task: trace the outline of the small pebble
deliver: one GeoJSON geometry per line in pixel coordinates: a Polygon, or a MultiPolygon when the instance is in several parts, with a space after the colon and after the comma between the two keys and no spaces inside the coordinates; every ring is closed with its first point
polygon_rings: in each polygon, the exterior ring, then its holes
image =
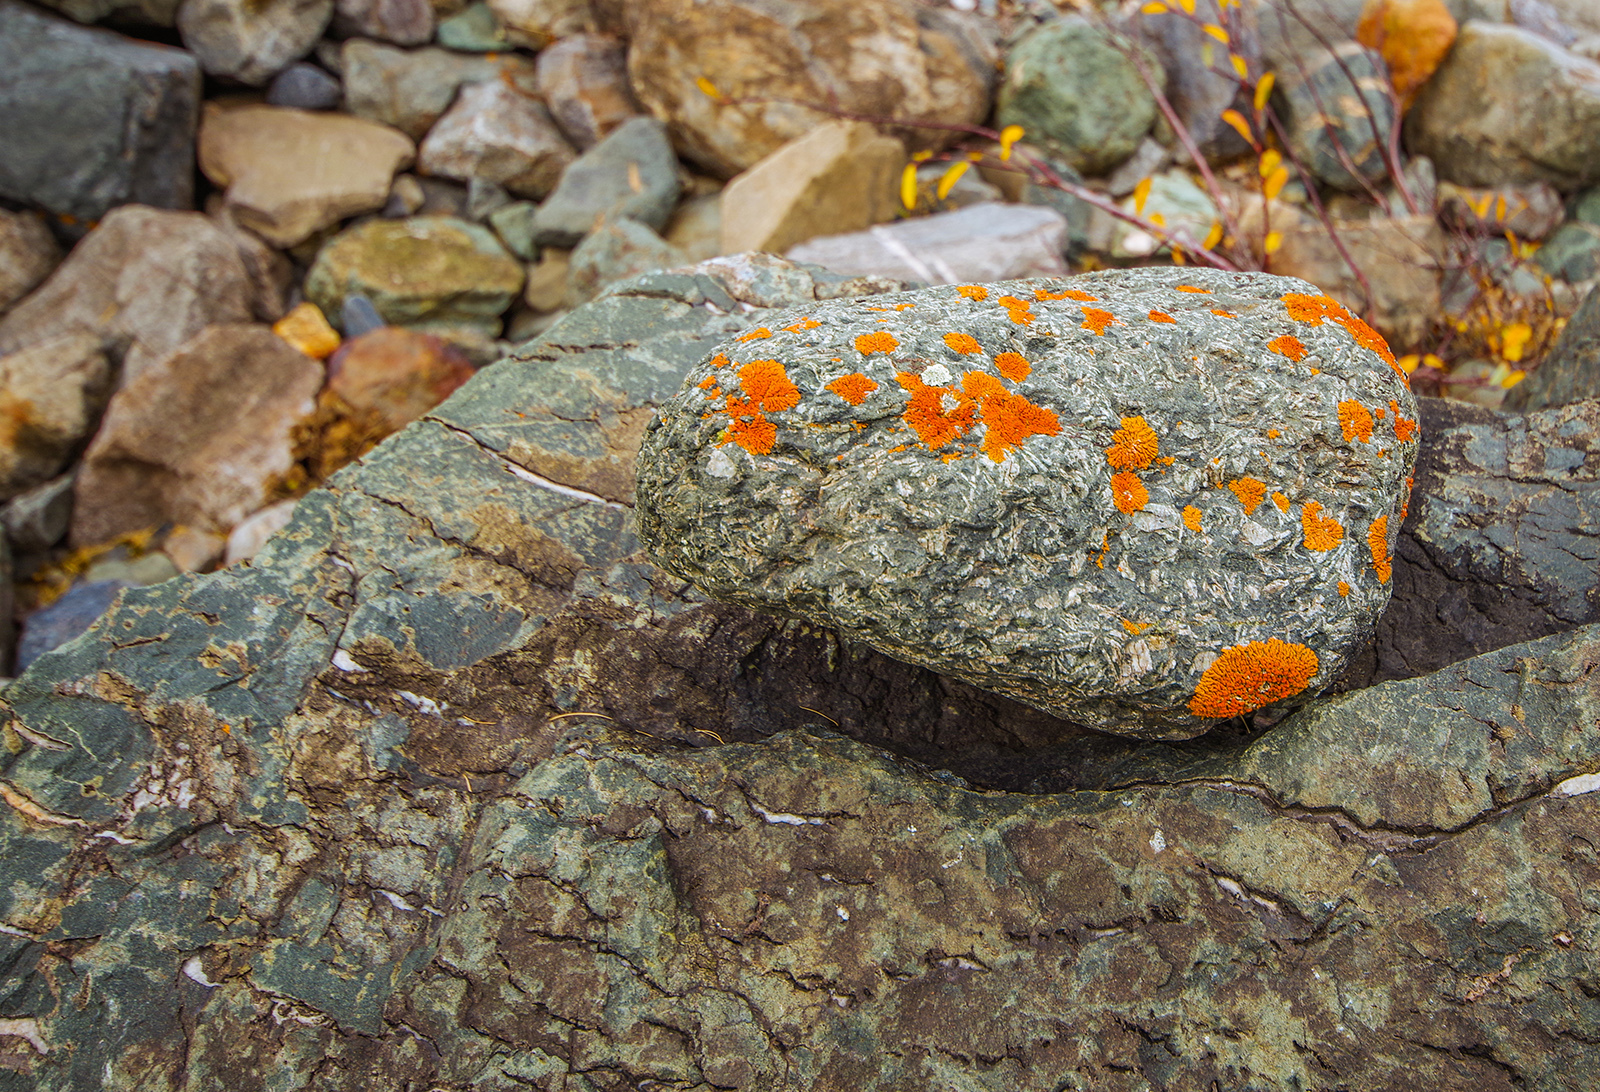
{"type": "Polygon", "coordinates": [[[301,62],[292,65],[274,78],[267,92],[266,101],[268,105],[311,110],[335,110],[342,102],[343,90],[339,80],[318,66],[301,62]]]}

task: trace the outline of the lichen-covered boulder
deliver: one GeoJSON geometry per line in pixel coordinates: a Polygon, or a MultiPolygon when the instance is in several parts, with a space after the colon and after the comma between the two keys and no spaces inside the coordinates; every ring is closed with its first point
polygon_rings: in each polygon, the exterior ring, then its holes
{"type": "Polygon", "coordinates": [[[655,560],[715,597],[820,622],[886,652],[1099,729],[1147,738],[1193,737],[1221,720],[1316,691],[1331,682],[1366,640],[1389,597],[1390,554],[1404,511],[1418,443],[1415,402],[1382,337],[1308,283],[1289,278],[1162,268],[923,290],[788,311],[722,345],[696,368],[647,433],[639,463],[637,524],[655,560]]]}

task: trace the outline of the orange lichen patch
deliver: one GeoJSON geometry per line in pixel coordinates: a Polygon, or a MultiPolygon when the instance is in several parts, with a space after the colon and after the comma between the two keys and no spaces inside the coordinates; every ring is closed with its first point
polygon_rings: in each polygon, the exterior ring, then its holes
{"type": "Polygon", "coordinates": [[[799,333],[817,328],[821,325],[817,320],[807,317],[800,321],[783,328],[785,331],[799,333]]]}
{"type": "Polygon", "coordinates": [[[870,394],[878,389],[879,384],[859,372],[836,378],[825,386],[852,406],[860,406],[870,394]]]}
{"type": "Polygon", "coordinates": [[[1315,376],[1322,374],[1320,369],[1315,367],[1310,367],[1310,375],[1315,376]]]}
{"type": "Polygon", "coordinates": [[[1179,285],[1175,286],[1175,291],[1197,294],[1211,294],[1211,290],[1189,285],[1179,285]]]}
{"type": "Polygon", "coordinates": [[[914,309],[916,305],[908,302],[908,303],[895,304],[894,310],[898,312],[907,310],[914,309]]]}
{"type": "Polygon", "coordinates": [[[1292,361],[1299,362],[1307,353],[1307,349],[1301,341],[1292,335],[1283,335],[1268,342],[1267,346],[1270,350],[1286,357],[1292,361]]]}
{"type": "Polygon", "coordinates": [[[1265,494],[1265,483],[1247,476],[1228,483],[1228,487],[1235,495],[1243,507],[1246,515],[1252,515],[1259,506],[1265,494]]]}
{"type": "Polygon", "coordinates": [[[1374,568],[1381,583],[1387,583],[1392,573],[1387,540],[1387,516],[1379,516],[1369,528],[1367,538],[1374,568]]]}
{"type": "Polygon", "coordinates": [[[1340,305],[1330,297],[1296,293],[1289,293],[1281,297],[1292,319],[1315,326],[1320,326],[1324,320],[1349,317],[1349,313],[1340,305]]]}
{"type": "Polygon", "coordinates": [[[1121,427],[1113,433],[1113,444],[1106,449],[1107,462],[1117,470],[1146,469],[1159,452],[1158,438],[1142,416],[1121,418],[1121,427]]]}
{"type": "Polygon", "coordinates": [[[897,380],[912,396],[901,417],[931,450],[937,450],[963,435],[971,428],[976,407],[972,399],[957,395],[953,389],[946,387],[929,387],[915,373],[897,373],[897,380]],[[953,407],[946,408],[945,399],[948,395],[956,401],[953,407]]]}
{"type": "Polygon", "coordinates": [[[1083,311],[1085,321],[1081,324],[1081,328],[1092,330],[1097,335],[1103,335],[1107,326],[1119,322],[1110,311],[1085,307],[1083,311]]]}
{"type": "Polygon", "coordinates": [[[951,332],[943,335],[943,341],[948,347],[958,353],[965,355],[977,354],[982,352],[982,347],[976,339],[965,333],[951,332]]]}
{"type": "Polygon", "coordinates": [[[1139,623],[1126,619],[1122,619],[1121,623],[1123,627],[1129,634],[1137,636],[1141,634],[1152,626],[1154,623],[1139,623]]]}
{"type": "Polygon", "coordinates": [[[1381,421],[1385,418],[1386,412],[1381,406],[1373,411],[1376,419],[1381,421]]]}
{"type": "Polygon", "coordinates": [[[1007,309],[1008,317],[1015,323],[1022,325],[1031,325],[1035,317],[1031,313],[1031,302],[1008,295],[999,298],[998,303],[1007,309]]]}
{"type": "Polygon", "coordinates": [[[1212,314],[1224,317],[1236,317],[1233,313],[1225,309],[1217,308],[1210,309],[1212,314]]]}
{"type": "Polygon", "coordinates": [[[1002,389],[983,397],[980,404],[982,419],[987,428],[981,450],[993,461],[1000,462],[1013,449],[1034,435],[1059,435],[1060,427],[1056,414],[1048,408],[1039,406],[1020,395],[1009,393],[1002,389]]]}
{"type": "Polygon", "coordinates": [[[1014,352],[1003,352],[994,357],[994,364],[1004,377],[1014,383],[1019,383],[1026,379],[1031,373],[1031,364],[1019,354],[1014,352]]]}
{"type": "Polygon", "coordinates": [[[1202,524],[1203,512],[1195,506],[1189,505],[1183,509],[1182,516],[1185,526],[1190,530],[1197,533],[1202,531],[1202,524]]]}
{"type": "Polygon", "coordinates": [[[1404,375],[1386,341],[1378,332],[1360,318],[1348,314],[1334,318],[1349,331],[1358,344],[1375,352],[1400,374],[1404,375]]]}
{"type": "Polygon", "coordinates": [[[717,353],[709,362],[710,366],[715,369],[719,369],[730,364],[729,358],[723,353],[717,353]]]}
{"type": "Polygon", "coordinates": [[[1149,320],[1156,323],[1176,324],[1176,320],[1170,315],[1160,311],[1152,310],[1148,314],[1149,320]]]}
{"type": "Polygon", "coordinates": [[[1171,456],[1157,458],[1155,461],[1169,467],[1173,465],[1175,461],[1175,457],[1171,456]]]}
{"type": "Polygon", "coordinates": [[[1269,439],[1276,439],[1280,437],[1281,433],[1279,429],[1273,428],[1268,430],[1266,434],[1269,439]]]}
{"type": "Polygon", "coordinates": [[[986,287],[978,285],[965,285],[956,287],[958,294],[964,297],[977,301],[982,301],[986,299],[988,295],[988,291],[986,287]]]}
{"type": "Polygon", "coordinates": [[[967,371],[962,378],[962,389],[967,396],[976,400],[1003,395],[1007,393],[1004,387],[998,379],[986,373],[977,371],[967,371]]]}
{"type": "Polygon", "coordinates": [[[1348,443],[1358,439],[1362,442],[1370,442],[1374,426],[1374,419],[1368,410],[1356,400],[1350,399],[1338,402],[1338,417],[1343,437],[1348,443]]]}
{"type": "Polygon", "coordinates": [[[875,352],[888,353],[898,347],[899,343],[895,337],[886,331],[878,331],[873,333],[859,335],[855,340],[854,344],[857,351],[865,355],[869,355],[875,352]]]}
{"type": "Polygon", "coordinates": [[[1341,597],[1348,597],[1351,590],[1350,586],[1346,581],[1340,580],[1337,585],[1338,592],[1341,597]]]}
{"type": "Polygon", "coordinates": [[[745,342],[762,339],[771,338],[772,332],[768,327],[759,327],[740,336],[735,339],[740,342],[745,342]]]}
{"type": "Polygon", "coordinates": [[[1290,507],[1290,500],[1286,495],[1280,492],[1272,492],[1271,498],[1277,508],[1282,512],[1287,513],[1290,507]]]}
{"type": "Polygon", "coordinates": [[[1114,504],[1120,511],[1129,514],[1142,510],[1148,502],[1148,490],[1137,475],[1129,471],[1121,471],[1112,475],[1111,485],[1114,504]]]}
{"type": "Polygon", "coordinates": [[[1322,508],[1318,501],[1307,501],[1302,508],[1301,518],[1305,547],[1311,550],[1321,552],[1329,551],[1337,547],[1342,540],[1344,533],[1342,525],[1332,518],[1321,514],[1322,508]]]}
{"type": "Polygon", "coordinates": [[[776,426],[769,420],[759,414],[750,419],[735,417],[728,430],[728,438],[753,454],[763,455],[769,453],[774,446],[776,435],[776,426]]]}
{"type": "Polygon", "coordinates": [[[708,376],[697,385],[699,389],[710,391],[716,391],[719,387],[718,378],[714,376],[708,376]]]}
{"type": "Polygon", "coordinates": [[[755,406],[762,411],[774,412],[792,409],[799,403],[800,393],[797,387],[790,381],[782,364],[775,360],[757,360],[743,365],[739,371],[740,385],[755,406]]]}
{"type": "Polygon", "coordinates": [[[1394,421],[1394,429],[1397,440],[1401,442],[1408,442],[1417,434],[1417,422],[1403,417],[1400,412],[1396,401],[1391,400],[1390,407],[1394,421]]]}
{"type": "Polygon", "coordinates": [[[1316,653],[1305,645],[1273,639],[1263,642],[1256,641],[1225,649],[1204,673],[1188,706],[1191,713],[1201,717],[1220,719],[1241,715],[1302,692],[1316,674],[1319,664],[1316,653]]]}
{"type": "Polygon", "coordinates": [[[1058,292],[1050,292],[1043,289],[1036,289],[1034,293],[1036,300],[1057,300],[1068,299],[1081,302],[1096,302],[1099,298],[1086,292],[1075,289],[1068,289],[1058,292]]]}

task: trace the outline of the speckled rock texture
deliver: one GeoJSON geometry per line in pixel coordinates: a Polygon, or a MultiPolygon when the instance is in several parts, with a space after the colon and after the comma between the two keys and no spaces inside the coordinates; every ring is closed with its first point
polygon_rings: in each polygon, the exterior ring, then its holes
{"type": "Polygon", "coordinates": [[[1027,708],[774,617],[709,601],[647,563],[631,530],[632,453],[644,420],[715,343],[796,304],[887,288],[749,256],[646,277],[606,293],[297,505],[294,522],[247,567],[128,591],[115,611],[0,695],[0,1088],[7,1092],[442,1089],[492,1091],[1138,1092],[1160,1089],[1566,1092],[1600,1063],[1600,1012],[1592,982],[1600,931],[1600,861],[1596,854],[1600,634],[1592,627],[1486,655],[1437,674],[1316,703],[1267,732],[1158,745],[1080,732],[1027,708]],[[876,745],[982,782],[1020,792],[981,791],[876,745]]]}
{"type": "Polygon", "coordinates": [[[1378,334],[1305,282],[1261,275],[1146,268],[1059,279],[945,287],[790,311],[708,353],[647,435],[640,457],[637,522],[653,558],[714,597],[831,626],[878,649],[1095,728],[1149,738],[1193,737],[1223,719],[1327,686],[1366,640],[1389,597],[1390,558],[1417,453],[1417,412],[1404,377],[1378,334]]]}

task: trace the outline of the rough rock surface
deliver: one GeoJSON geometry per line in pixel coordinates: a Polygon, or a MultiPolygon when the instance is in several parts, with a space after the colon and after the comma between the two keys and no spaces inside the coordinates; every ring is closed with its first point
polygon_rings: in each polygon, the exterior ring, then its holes
{"type": "Polygon", "coordinates": [[[587,150],[624,121],[643,112],[628,83],[625,45],[612,36],[585,33],[568,36],[540,51],[537,60],[537,86],[555,122],[577,149],[587,150]]]}
{"type": "Polygon", "coordinates": [[[61,251],[41,216],[36,213],[0,209],[0,314],[27,294],[61,263],[61,251]]]}
{"type": "Polygon", "coordinates": [[[951,284],[970,281],[984,282],[1033,276],[1064,275],[1067,271],[1062,255],[1067,244],[1068,220],[1053,208],[983,203],[949,212],[870,228],[866,231],[817,237],[790,249],[787,256],[798,262],[816,264],[849,276],[876,276],[935,284],[951,284]]]}
{"type": "Polygon", "coordinates": [[[0,118],[4,119],[0,137],[0,196],[39,205],[54,212],[93,221],[119,205],[138,203],[170,208],[187,208],[193,201],[194,136],[199,107],[201,74],[194,58],[177,49],[134,41],[104,30],[79,27],[12,0],[0,0],[0,118]],[[73,149],[67,162],[61,154],[64,146],[73,149]]]}
{"type": "Polygon", "coordinates": [[[1379,54],[1350,41],[1306,60],[1304,73],[1286,81],[1283,89],[1292,120],[1290,138],[1299,158],[1316,177],[1336,188],[1358,190],[1387,176],[1385,152],[1397,121],[1387,69],[1379,54]]]}
{"type": "Polygon", "coordinates": [[[931,290],[787,312],[709,353],[645,436],[638,488],[639,529],[657,562],[714,597],[837,628],[852,639],[1095,728],[1150,738],[1192,737],[1223,719],[1328,685],[1367,639],[1389,596],[1390,556],[1418,450],[1415,401],[1382,338],[1312,286],[1296,279],[1167,268],[931,290]]]}
{"type": "Polygon", "coordinates": [[[534,67],[514,54],[489,58],[468,56],[437,48],[403,50],[360,39],[345,41],[340,54],[346,111],[356,116],[390,125],[419,141],[446,111],[461,85],[507,79],[531,89],[534,67]]]}
{"type": "Polygon", "coordinates": [[[624,217],[601,220],[576,248],[571,251],[568,262],[565,301],[569,307],[592,300],[605,286],[646,273],[689,264],[687,257],[644,224],[624,217]]]}
{"type": "MultiPolygon", "coordinates": [[[[987,114],[996,57],[993,45],[953,13],[903,0],[805,0],[777,5],[756,0],[665,0],[627,5],[630,80],[639,99],[655,115],[670,123],[680,152],[715,174],[729,178],[827,118],[800,103],[816,103],[864,116],[934,119],[942,123],[980,124],[987,114]],[[762,97],[761,103],[735,107],[708,97],[695,83],[699,76],[708,77],[725,97],[762,97]]],[[[956,134],[924,129],[899,133],[913,150],[945,146],[956,134]]]]}
{"type": "Polygon", "coordinates": [[[1600,181],[1600,63],[1572,55],[1550,42],[1519,28],[1472,22],[1463,25],[1450,55],[1421,92],[1406,121],[1407,145],[1414,153],[1431,157],[1441,178],[1466,185],[1492,186],[1544,180],[1567,192],[1600,181]]]}
{"type": "Polygon", "coordinates": [[[310,52],[328,25],[336,0],[254,0],[248,4],[230,0],[183,0],[175,19],[184,44],[198,59],[207,74],[231,78],[250,85],[265,85],[273,76],[310,52]]]}
{"type": "Polygon", "coordinates": [[[500,185],[512,194],[540,199],[553,189],[565,168],[575,159],[575,152],[554,124],[543,104],[501,80],[463,86],[448,110],[430,130],[418,149],[418,167],[427,174],[462,180],[480,179],[500,185]]]}
{"type": "Polygon", "coordinates": [[[112,370],[97,336],[82,332],[43,342],[0,358],[0,500],[7,500],[47,481],[63,470],[95,427],[112,384],[112,370]]]}
{"type": "Polygon", "coordinates": [[[660,232],[681,195],[680,170],[664,124],[653,118],[641,117],[628,120],[564,168],[554,189],[539,207],[533,219],[534,242],[544,246],[572,247],[591,231],[600,217],[627,217],[660,232]]]}
{"type": "Polygon", "coordinates": [[[1545,359],[1520,383],[1507,394],[1506,408],[1525,412],[1600,397],[1600,287],[1591,290],[1570,319],[1545,359]]]}
{"type": "Polygon", "coordinates": [[[869,289],[747,258],[646,279],[567,317],[523,357],[486,370],[446,405],[301,502],[294,524],[248,568],[128,591],[119,610],[5,691],[0,847],[5,1086],[48,1092],[279,1088],[468,1087],[493,1092],[646,1086],[871,1092],[938,1087],[1004,1092],[1348,1088],[1557,1092],[1600,1063],[1592,985],[1600,863],[1588,847],[1600,808],[1595,788],[1598,634],[1586,629],[1317,706],[1253,742],[1208,739],[1170,747],[1077,738],[1059,773],[1039,779],[1041,747],[1060,722],[795,627],[702,601],[641,561],[623,509],[585,491],[710,344],[803,299],[869,289]],[[976,732],[989,732],[1033,796],[978,791],[812,727],[823,723],[817,708],[848,732],[947,764],[976,732]]]}

